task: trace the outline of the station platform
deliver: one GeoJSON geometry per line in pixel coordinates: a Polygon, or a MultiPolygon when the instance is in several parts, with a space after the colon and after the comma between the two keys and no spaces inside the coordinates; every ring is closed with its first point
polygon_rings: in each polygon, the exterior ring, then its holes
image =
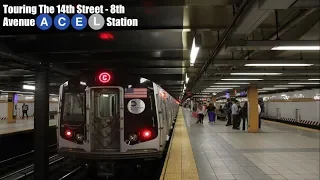
{"type": "Polygon", "coordinates": [[[226,121],[217,120],[215,124],[209,124],[207,115],[204,120],[204,124],[196,124],[196,119],[191,116],[191,111],[183,109],[179,113],[173,137],[162,174],[161,178],[165,180],[195,179],[206,180],[233,180],[231,179],[243,180],[319,180],[319,158],[319,153],[320,131],[316,130],[279,123],[263,121],[260,133],[250,133],[240,130],[234,130],[231,126],[225,127],[226,121]],[[183,112],[184,119],[180,116],[183,112]],[[194,169],[194,161],[197,169],[194,169]],[[192,151],[189,150],[191,143],[192,151]]]}
{"type": "MultiPolygon", "coordinates": [[[[8,124],[7,121],[0,121],[0,136],[3,135],[9,134],[26,131],[33,130],[34,128],[34,119],[32,118],[27,118],[29,119],[20,120],[16,120],[16,123],[14,123],[8,124]]],[[[57,120],[55,119],[51,120],[49,120],[49,126],[56,126],[57,120]]]]}

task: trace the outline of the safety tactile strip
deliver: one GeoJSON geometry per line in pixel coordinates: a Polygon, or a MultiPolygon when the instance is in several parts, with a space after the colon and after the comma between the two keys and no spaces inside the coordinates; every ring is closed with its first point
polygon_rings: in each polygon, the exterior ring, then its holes
{"type": "Polygon", "coordinates": [[[167,154],[166,161],[163,168],[162,174],[160,178],[162,180],[199,180],[197,169],[190,142],[188,133],[185,124],[183,117],[182,109],[179,109],[179,111],[175,125],[174,131],[170,146],[167,154]]]}

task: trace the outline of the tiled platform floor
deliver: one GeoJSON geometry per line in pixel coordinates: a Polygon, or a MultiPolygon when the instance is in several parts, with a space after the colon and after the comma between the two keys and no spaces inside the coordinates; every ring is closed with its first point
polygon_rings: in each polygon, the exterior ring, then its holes
{"type": "Polygon", "coordinates": [[[289,126],[282,124],[263,122],[261,133],[248,133],[241,130],[233,130],[232,127],[225,127],[226,121],[218,121],[214,124],[209,124],[206,116],[203,125],[194,123],[197,121],[191,117],[191,112],[187,110],[183,110],[192,147],[199,174],[200,180],[229,180],[233,179],[242,180],[269,180],[273,179],[278,180],[319,180],[319,131],[307,131],[302,129],[289,126]]]}
{"type": "MultiPolygon", "coordinates": [[[[0,135],[13,133],[23,131],[32,130],[34,127],[34,120],[31,118],[27,119],[29,120],[17,120],[16,123],[8,124],[7,121],[1,121],[0,124],[0,135]]],[[[56,120],[50,120],[49,122],[49,126],[56,126],[56,120]]]]}

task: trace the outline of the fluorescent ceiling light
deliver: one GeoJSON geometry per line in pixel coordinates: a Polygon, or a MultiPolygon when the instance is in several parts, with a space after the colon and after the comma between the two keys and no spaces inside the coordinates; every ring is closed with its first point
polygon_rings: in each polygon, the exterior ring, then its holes
{"type": "Polygon", "coordinates": [[[80,81],[80,84],[86,86],[86,82],[84,82],[80,81]]]}
{"type": "Polygon", "coordinates": [[[287,88],[263,88],[258,90],[272,90],[270,91],[275,90],[280,90],[289,89],[287,88]]]}
{"type": "Polygon", "coordinates": [[[208,90],[221,90],[232,89],[234,88],[205,88],[208,90]]]}
{"type": "Polygon", "coordinates": [[[140,83],[144,83],[145,82],[149,80],[145,78],[144,78],[140,78],[140,83]]]}
{"type": "Polygon", "coordinates": [[[287,84],[295,84],[308,85],[313,85],[320,84],[319,82],[294,82],[290,83],[287,84]]]}
{"type": "Polygon", "coordinates": [[[222,79],[220,80],[227,81],[251,81],[249,80],[255,81],[262,80],[264,79],[222,79]]]}
{"type": "Polygon", "coordinates": [[[314,64],[245,64],[245,66],[261,67],[285,67],[283,66],[292,67],[300,67],[307,66],[311,66],[314,64]]]}
{"type": "Polygon", "coordinates": [[[219,92],[223,92],[220,90],[205,90],[201,92],[204,93],[210,93],[217,92],[215,93],[219,92]]]}
{"type": "Polygon", "coordinates": [[[320,81],[320,79],[309,79],[307,80],[314,81],[320,81]]]}
{"type": "Polygon", "coordinates": [[[225,86],[221,85],[217,85],[215,86],[210,86],[211,89],[211,87],[220,88],[218,87],[223,88],[230,88],[241,87],[237,85],[229,85],[225,86]]]}
{"type": "Polygon", "coordinates": [[[193,66],[197,57],[197,55],[199,51],[200,47],[196,47],[195,41],[195,37],[194,36],[191,50],[190,57],[190,65],[193,66]]]}
{"type": "Polygon", "coordinates": [[[230,73],[230,75],[280,75],[283,73],[230,73]]]}
{"type": "Polygon", "coordinates": [[[304,50],[320,50],[320,46],[276,46],[271,49],[272,50],[301,50],[299,51],[304,50]]]}
{"type": "Polygon", "coordinates": [[[28,90],[35,90],[35,86],[27,85],[23,85],[23,89],[28,90]]]}
{"type": "Polygon", "coordinates": [[[227,85],[232,84],[232,85],[236,84],[240,85],[249,84],[251,83],[243,82],[219,82],[221,83],[216,83],[214,84],[227,85]]]}
{"type": "Polygon", "coordinates": [[[107,94],[103,94],[103,97],[109,97],[109,95],[107,94]]]}
{"type": "Polygon", "coordinates": [[[303,85],[276,85],[273,87],[303,87],[303,85]]]}

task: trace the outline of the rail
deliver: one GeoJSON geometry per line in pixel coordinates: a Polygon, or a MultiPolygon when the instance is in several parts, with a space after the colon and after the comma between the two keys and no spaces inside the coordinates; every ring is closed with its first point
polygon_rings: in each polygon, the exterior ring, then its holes
{"type": "Polygon", "coordinates": [[[83,168],[83,166],[79,166],[73,170],[65,175],[58,180],[61,180],[66,179],[73,175],[83,168]]]}
{"type": "MultiPolygon", "coordinates": [[[[12,161],[18,159],[18,158],[26,156],[31,154],[35,152],[34,151],[33,149],[32,151],[18,155],[4,160],[0,161],[0,168],[1,166],[1,165],[10,161],[12,161]]],[[[50,148],[57,146],[57,144],[53,144],[49,146],[47,147],[50,148]]]]}
{"type": "MultiPolygon", "coordinates": [[[[34,164],[27,166],[11,173],[4,176],[0,177],[0,180],[5,180],[3,179],[9,178],[13,176],[20,174],[18,173],[23,173],[22,175],[12,179],[16,180],[19,179],[20,179],[24,177],[28,176],[34,173],[34,169],[33,171],[34,164]],[[32,170],[26,172],[22,172],[27,170],[30,169],[31,169],[32,167],[32,170]]],[[[49,161],[49,166],[50,166],[65,159],[65,157],[59,157],[59,155],[58,154],[51,156],[49,159],[50,163],[49,161]]]]}

